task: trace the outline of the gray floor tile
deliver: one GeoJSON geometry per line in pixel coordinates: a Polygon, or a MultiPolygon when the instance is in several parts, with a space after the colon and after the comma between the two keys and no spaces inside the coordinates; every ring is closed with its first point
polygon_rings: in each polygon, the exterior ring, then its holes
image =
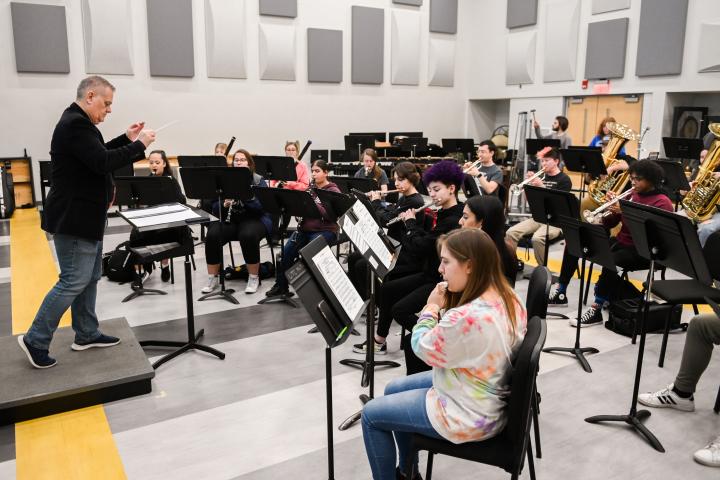
{"type": "Polygon", "coordinates": [[[11,283],[0,283],[0,337],[10,335],[12,335],[12,319],[11,296],[11,283]]]}
{"type": "Polygon", "coordinates": [[[5,268],[10,267],[10,245],[0,245],[0,268],[5,268]]]}
{"type": "Polygon", "coordinates": [[[8,425],[6,426],[0,426],[0,463],[15,459],[15,425],[8,425]]]}

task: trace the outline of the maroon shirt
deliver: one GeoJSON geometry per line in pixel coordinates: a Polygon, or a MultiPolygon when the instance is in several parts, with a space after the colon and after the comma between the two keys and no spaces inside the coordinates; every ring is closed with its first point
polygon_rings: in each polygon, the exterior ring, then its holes
{"type": "MultiPolygon", "coordinates": [[[[322,219],[310,218],[304,218],[300,225],[300,230],[307,232],[313,232],[326,231],[337,232],[338,226],[335,219],[330,220],[325,207],[317,196],[313,196],[319,211],[323,217],[322,219]]],[[[340,190],[336,184],[330,181],[326,186],[321,189],[325,190],[340,193],[340,190]]]]}
{"type": "MultiPolygon", "coordinates": [[[[632,193],[629,200],[635,203],[651,206],[672,212],[673,206],[669,197],[657,190],[653,190],[649,192],[641,194],[637,192],[632,193]]],[[[618,223],[622,221],[622,225],[620,230],[616,237],[617,240],[621,245],[632,246],[633,242],[629,229],[623,220],[622,215],[613,213],[608,215],[603,218],[603,225],[609,229],[615,227],[618,223]]]]}

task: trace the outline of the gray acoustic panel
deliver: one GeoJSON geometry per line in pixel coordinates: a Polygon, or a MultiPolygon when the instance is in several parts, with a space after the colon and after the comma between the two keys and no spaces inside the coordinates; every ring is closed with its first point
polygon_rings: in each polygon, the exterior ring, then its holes
{"type": "Polygon", "coordinates": [[[351,67],[351,78],[353,84],[382,84],[384,73],[384,9],[356,6],[352,6],[352,31],[351,50],[352,54],[351,67]]]}
{"type": "Polygon", "coordinates": [[[293,18],[297,17],[297,0],[259,0],[259,11],[260,15],[276,16],[293,18]]]}
{"type": "Polygon", "coordinates": [[[628,18],[617,19],[599,22],[589,23],[588,28],[585,73],[585,79],[599,79],[620,78],[624,77],[628,25],[628,18]]]}
{"type": "Polygon", "coordinates": [[[640,77],[663,75],[676,75],[681,73],[682,67],[688,4],[688,0],[657,0],[651,1],[646,0],[642,2],[639,26],[639,34],[636,67],[636,75],[640,77]]]}
{"type": "Polygon", "coordinates": [[[64,6],[60,6],[20,3],[10,2],[16,66],[17,72],[52,73],[70,73],[66,19],[64,6]]]}
{"type": "Polygon", "coordinates": [[[535,25],[537,22],[537,18],[538,0],[507,0],[506,28],[510,29],[524,26],[535,25]]]}
{"type": "Polygon", "coordinates": [[[430,32],[455,34],[457,31],[458,0],[430,0],[430,17],[429,28],[430,32]]]}
{"type": "Polygon", "coordinates": [[[192,11],[192,0],[147,0],[147,19],[150,72],[151,76],[194,77],[194,57],[192,11]]]}
{"type": "Polygon", "coordinates": [[[704,48],[704,46],[711,45],[716,45],[720,43],[720,22],[711,19],[700,24],[700,38],[698,44],[702,50],[698,56],[698,72],[702,73],[711,72],[720,72],[720,50],[716,48],[704,48]]]}
{"type": "Polygon", "coordinates": [[[423,2],[423,0],[393,0],[393,3],[398,4],[408,5],[415,6],[421,6],[423,2]]]}
{"type": "Polygon", "coordinates": [[[607,12],[621,10],[630,8],[631,0],[592,0],[592,14],[606,13],[607,12]]]}
{"type": "Polygon", "coordinates": [[[343,75],[342,67],[343,63],[343,32],[338,30],[307,28],[308,76],[308,82],[342,83],[343,75]]]}

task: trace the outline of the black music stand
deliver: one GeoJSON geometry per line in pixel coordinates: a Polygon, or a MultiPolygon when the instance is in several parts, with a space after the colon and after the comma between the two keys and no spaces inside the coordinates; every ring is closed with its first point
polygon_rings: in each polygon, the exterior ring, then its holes
{"type": "MultiPolygon", "coordinates": [[[[219,211],[221,213],[225,198],[237,199],[241,201],[246,201],[253,198],[251,189],[252,181],[252,172],[247,168],[233,168],[225,166],[221,167],[205,167],[181,168],[180,173],[187,196],[194,198],[217,198],[219,211]]],[[[223,272],[224,259],[221,254],[220,272],[219,276],[220,290],[203,295],[197,300],[202,301],[215,297],[220,297],[234,304],[239,304],[238,300],[232,295],[235,289],[225,289],[225,280],[223,272]]]]}
{"type": "Polygon", "coordinates": [[[378,190],[378,184],[373,178],[360,178],[340,176],[328,176],[328,181],[335,183],[342,192],[348,194],[352,192],[352,190],[356,190],[367,193],[374,190],[378,190]]]}
{"type": "Polygon", "coordinates": [[[662,137],[666,157],[673,159],[681,160],[684,168],[690,166],[694,168],[698,165],[700,154],[704,147],[702,138],[690,138],[662,137]]]}
{"type": "Polygon", "coordinates": [[[560,150],[561,143],[559,139],[543,138],[534,139],[529,137],[526,141],[526,155],[536,155],[536,153],[544,148],[549,147],[560,150]]]}
{"type": "Polygon", "coordinates": [[[591,424],[608,421],[626,423],[646,438],[652,447],[661,452],[665,451],[661,443],[642,422],[652,414],[646,410],[637,410],[637,403],[646,336],[646,323],[654,279],[655,265],[659,264],[696,278],[698,268],[696,264],[702,260],[702,252],[696,252],[687,239],[691,231],[687,227],[692,225],[687,218],[652,207],[621,200],[620,202],[623,215],[623,221],[628,227],[639,255],[650,260],[650,264],[639,327],[640,331],[640,339],[631,406],[629,415],[598,415],[584,419],[591,424]]]}
{"type": "Polygon", "coordinates": [[[220,155],[206,156],[192,156],[182,155],[177,157],[179,168],[204,167],[219,167],[228,166],[226,157],[220,155]]]}
{"type": "Polygon", "coordinates": [[[282,156],[262,156],[258,155],[253,157],[255,164],[255,170],[257,174],[263,176],[265,180],[285,181],[297,181],[297,175],[295,167],[295,162],[292,157],[282,156]]]}
{"type": "Polygon", "coordinates": [[[588,174],[593,178],[597,178],[601,175],[606,175],[607,172],[601,150],[588,148],[569,148],[560,151],[561,155],[566,167],[569,171],[581,174],[581,184],[580,199],[583,199],[585,191],[585,175],[588,174]]]}
{"type": "MultiPolygon", "coordinates": [[[[265,210],[273,216],[288,217],[292,216],[308,218],[323,218],[312,196],[307,191],[303,191],[266,187],[259,187],[255,186],[253,191],[265,210]]],[[[296,308],[300,306],[291,298],[292,293],[267,297],[260,300],[257,304],[263,304],[278,300],[286,303],[296,308]]],[[[284,256],[284,235],[286,227],[283,222],[280,226],[281,252],[284,256]]]]}
{"type": "MultiPolygon", "coordinates": [[[[586,277],[586,260],[590,261],[610,269],[616,270],[613,257],[610,249],[608,233],[602,226],[581,222],[580,219],[561,216],[559,221],[564,234],[568,253],[581,259],[580,286],[580,294],[584,288],[584,282],[589,281],[590,271],[586,277]]],[[[586,353],[600,353],[595,347],[580,347],[580,340],[581,324],[579,320],[582,314],[582,295],[578,295],[578,302],[575,345],[571,348],[567,347],[552,347],[544,348],[543,352],[563,352],[573,354],[586,372],[591,374],[592,370],[584,355],[586,353]]]]}
{"type": "MultiPolygon", "coordinates": [[[[174,358],[190,350],[199,350],[216,356],[221,360],[225,358],[225,353],[197,342],[204,334],[204,329],[195,332],[192,289],[191,266],[190,257],[194,252],[194,247],[191,242],[186,245],[174,243],[157,246],[140,247],[133,249],[144,261],[151,261],[157,258],[165,258],[169,255],[185,255],[184,268],[186,299],[187,329],[187,341],[148,340],[139,342],[142,347],[177,347],[177,349],[159,359],[151,366],[155,369],[174,358]]],[[[158,217],[159,224],[137,227],[140,232],[186,226],[193,224],[203,224],[217,219],[202,210],[185,207],[196,213],[197,217],[185,220],[162,223],[162,216],[158,217]]],[[[131,225],[133,221],[124,217],[129,211],[119,213],[131,225]]]]}
{"type": "MultiPolygon", "coordinates": [[[[142,206],[153,206],[172,203],[177,201],[177,187],[174,179],[167,176],[148,176],[144,177],[126,176],[115,177],[115,203],[119,206],[123,206],[136,209],[142,206]]],[[[148,289],[144,288],[140,273],[136,269],[135,274],[138,287],[131,284],[132,292],[120,302],[125,303],[141,295],[150,294],[167,295],[165,291],[157,289],[148,289]]]]}
{"type": "Polygon", "coordinates": [[[442,146],[446,153],[461,153],[467,155],[466,160],[468,161],[472,161],[474,150],[475,152],[474,140],[471,138],[444,138],[441,140],[442,146]]]}
{"type": "Polygon", "coordinates": [[[667,192],[672,192],[674,200],[674,210],[677,212],[681,196],[680,191],[689,191],[691,188],[686,176],[684,168],[681,162],[664,159],[659,159],[655,161],[663,170],[664,174],[662,182],[663,186],[667,192]]]}
{"type": "MultiPolygon", "coordinates": [[[[337,221],[357,250],[368,261],[368,280],[370,291],[366,317],[366,356],[365,360],[347,359],[340,360],[341,364],[352,367],[362,369],[361,386],[369,388],[368,395],[361,394],[360,399],[363,405],[374,397],[374,371],[376,366],[392,368],[401,366],[395,361],[376,361],[374,352],[375,318],[375,308],[376,302],[375,288],[377,279],[383,279],[394,267],[400,251],[400,246],[385,234],[384,230],[379,226],[377,219],[368,199],[362,192],[357,192],[356,197],[356,203],[337,221]]],[[[349,428],[360,419],[362,411],[358,411],[340,424],[339,429],[344,430],[349,428]]]]}
{"type": "MultiPolygon", "coordinates": [[[[561,228],[559,221],[561,216],[573,218],[579,218],[579,206],[577,197],[570,192],[563,191],[529,185],[526,185],[524,189],[532,217],[538,223],[545,224],[545,240],[544,265],[546,268],[548,261],[550,243],[549,236],[549,229],[550,225],[561,228]]],[[[569,319],[565,315],[553,312],[549,312],[545,315],[563,319],[569,319]]]]}
{"type": "Polygon", "coordinates": [[[344,141],[345,151],[350,152],[350,158],[353,159],[355,151],[357,155],[356,161],[362,161],[362,152],[367,148],[375,149],[375,135],[349,135],[344,135],[344,141]]]}
{"type": "Polygon", "coordinates": [[[331,252],[328,256],[329,248],[323,237],[318,237],[300,250],[301,261],[296,262],[286,273],[286,277],[297,293],[298,297],[325,340],[326,414],[328,446],[328,480],[334,480],[334,462],[331,349],[345,342],[353,325],[359,318],[367,303],[363,301],[331,252]],[[345,292],[350,301],[338,299],[332,286],[326,278],[329,273],[340,283],[344,283],[345,292]]]}

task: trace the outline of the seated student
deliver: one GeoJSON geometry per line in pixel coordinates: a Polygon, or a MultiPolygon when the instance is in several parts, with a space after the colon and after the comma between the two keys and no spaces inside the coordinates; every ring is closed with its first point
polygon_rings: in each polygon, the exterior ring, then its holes
{"type": "MultiPolygon", "coordinates": [[[[464,177],[462,170],[454,161],[441,161],[432,166],[424,173],[423,178],[435,206],[440,206],[435,224],[429,232],[416,219],[415,212],[408,210],[399,215],[405,224],[408,233],[402,238],[400,256],[397,263],[404,257],[413,259],[423,269],[419,272],[399,277],[394,275],[384,280],[378,292],[377,302],[379,309],[379,315],[375,337],[375,349],[377,354],[387,354],[386,340],[393,318],[393,309],[418,311],[427,295],[439,280],[438,269],[439,261],[436,240],[443,234],[458,228],[464,205],[458,202],[457,195],[464,177]]],[[[366,341],[353,347],[354,353],[365,353],[366,341]]]]}
{"type": "Polygon", "coordinates": [[[363,151],[362,158],[363,167],[362,167],[354,174],[354,178],[361,178],[372,179],[376,181],[381,191],[385,193],[388,189],[388,178],[385,172],[378,164],[378,157],[376,152],[374,149],[368,148],[363,151]]]}
{"type": "MultiPolygon", "coordinates": [[[[319,236],[323,236],[328,243],[333,242],[336,238],[338,227],[335,219],[330,217],[319,197],[310,190],[309,194],[313,195],[316,204],[322,216],[322,219],[310,218],[303,218],[298,227],[285,244],[282,254],[281,262],[277,266],[275,285],[267,292],[266,296],[278,296],[283,295],[290,296],[288,281],[285,276],[285,271],[293,265],[301,248],[319,236]]],[[[328,181],[329,166],[325,160],[316,160],[312,165],[311,171],[314,188],[340,193],[340,190],[336,184],[328,181]]]]}
{"type": "MultiPolygon", "coordinates": [[[[714,345],[720,345],[720,318],[714,314],[701,314],[692,318],[688,328],[680,367],[674,382],[665,388],[655,392],[639,394],[638,400],[642,405],[659,408],[670,408],[687,412],[695,411],[694,394],[698,381],[709,364],[712,354],[714,345]]],[[[720,435],[703,448],[694,453],[694,458],[697,462],[707,466],[720,467],[720,435]]]]}
{"type": "MultiPolygon", "coordinates": [[[[611,116],[604,118],[598,126],[598,129],[596,134],[589,143],[588,147],[600,147],[604,150],[608,144],[611,138],[609,129],[607,126],[608,123],[612,123],[616,122],[615,118],[611,116]]],[[[627,154],[624,147],[622,147],[618,153],[623,156],[627,154]]]]}
{"type": "MultiPolygon", "coordinates": [[[[461,229],[440,238],[440,270],[445,282],[437,285],[429,295],[412,334],[412,349],[418,357],[433,367],[432,371],[392,380],[385,388],[384,396],[375,398],[366,404],[362,413],[362,426],[365,445],[374,480],[406,478],[402,471],[407,464],[411,434],[415,433],[459,443],[489,439],[501,432],[507,423],[506,400],[510,393],[508,383],[511,365],[527,331],[527,315],[522,302],[508,284],[503,274],[496,246],[487,234],[477,229],[461,229]],[[483,328],[467,328],[478,323],[483,322],[483,328]],[[399,465],[396,469],[396,446],[399,453],[399,465]]],[[[414,461],[417,470],[417,457],[414,461]]]]}
{"type": "MultiPolygon", "coordinates": [[[[551,226],[546,231],[546,225],[537,222],[530,217],[513,226],[506,232],[506,237],[514,252],[520,239],[528,235],[532,235],[533,252],[538,265],[545,265],[545,254],[546,232],[549,242],[558,237],[562,232],[560,228],[551,226]]],[[[570,191],[572,187],[571,178],[560,169],[560,156],[558,151],[554,149],[544,149],[537,153],[545,174],[544,179],[536,179],[529,184],[562,191],[570,191]]],[[[533,176],[535,172],[527,172],[528,178],[533,176]]]]}
{"type": "MultiPolygon", "coordinates": [[[[641,160],[630,166],[630,178],[634,191],[629,198],[630,202],[656,207],[668,211],[673,211],[673,205],[669,198],[658,189],[663,177],[663,169],[652,160],[641,160]]],[[[584,312],[579,320],[581,328],[603,324],[602,306],[605,302],[640,296],[640,292],[628,281],[622,280],[619,272],[603,268],[595,287],[595,300],[590,308],[584,312]]],[[[640,270],[649,268],[649,261],[639,255],[635,246],[630,232],[623,219],[619,201],[607,210],[611,213],[601,219],[603,224],[608,230],[622,221],[622,226],[616,237],[610,237],[611,249],[616,266],[624,270],[640,270]]],[[[567,254],[562,263],[570,262],[570,268],[576,268],[577,258],[567,254]]],[[[557,291],[566,292],[567,284],[561,284],[552,295],[557,295],[557,291]]],[[[578,319],[572,317],[569,323],[573,326],[577,325],[578,319]]],[[[608,201],[616,197],[611,191],[608,195],[608,201]]],[[[565,280],[565,276],[561,274],[561,278],[565,280]]]]}
{"type": "MultiPolygon", "coordinates": [[[[205,242],[205,249],[208,277],[208,284],[200,291],[205,294],[213,292],[219,288],[220,266],[223,254],[222,249],[224,245],[233,240],[238,240],[247,266],[249,276],[245,291],[246,295],[256,292],[260,285],[259,271],[260,259],[260,242],[267,237],[272,227],[270,215],[264,211],[258,199],[254,198],[248,201],[242,201],[238,199],[225,199],[223,207],[227,212],[219,222],[214,222],[209,225],[205,242]]],[[[255,172],[255,163],[251,154],[243,149],[238,149],[233,156],[233,167],[248,168],[252,173],[252,185],[266,188],[267,182],[255,172]]]]}
{"type": "MultiPolygon", "coordinates": [[[[187,239],[190,234],[186,227],[180,227],[158,231],[139,232],[137,229],[133,229],[130,234],[130,247],[135,247],[175,242],[187,239]]],[[[150,176],[166,176],[172,178],[176,188],[176,192],[174,201],[181,203],[186,203],[186,197],[184,196],[178,183],[173,176],[164,150],[153,150],[148,157],[148,162],[150,170],[150,176]]],[[[163,282],[168,282],[171,276],[168,258],[161,261],[161,278],[163,282]]],[[[139,286],[136,279],[135,286],[139,286]]],[[[137,264],[136,268],[141,267],[137,264]]],[[[143,278],[141,274],[140,281],[143,278]]]]}
{"type": "Polygon", "coordinates": [[[299,160],[300,143],[297,140],[295,141],[286,141],[285,148],[285,155],[294,159],[297,179],[296,181],[283,181],[279,182],[275,181],[271,181],[271,186],[277,186],[277,187],[303,191],[308,189],[310,181],[310,173],[306,164],[299,160]]]}
{"type": "MultiPolygon", "coordinates": [[[[477,152],[478,158],[481,163],[479,168],[471,168],[467,173],[470,177],[475,177],[478,187],[483,195],[493,195],[497,196],[499,191],[498,188],[503,182],[503,173],[494,160],[497,153],[497,148],[493,142],[489,140],[485,140],[478,145],[477,152]]],[[[467,169],[473,164],[470,162],[466,162],[462,169],[467,169]]]]}

